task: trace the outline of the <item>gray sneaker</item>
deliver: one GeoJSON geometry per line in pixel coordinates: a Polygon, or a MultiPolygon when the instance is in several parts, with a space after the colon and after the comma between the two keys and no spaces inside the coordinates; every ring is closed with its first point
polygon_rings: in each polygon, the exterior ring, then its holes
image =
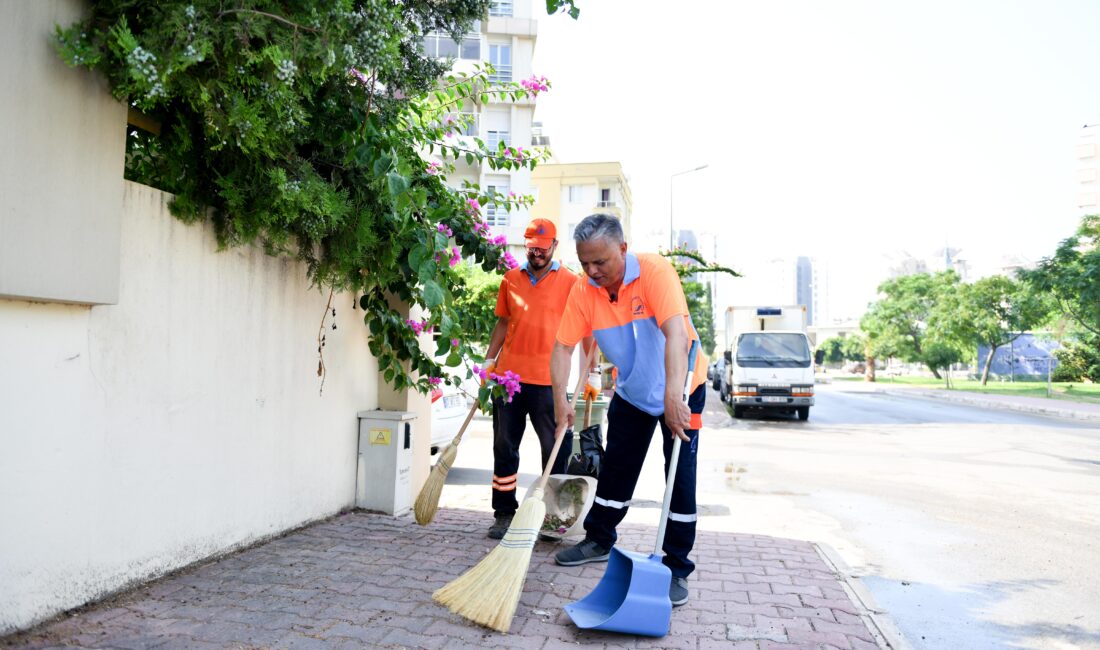
{"type": "Polygon", "coordinates": [[[592,562],[604,562],[609,559],[610,549],[603,547],[591,540],[585,539],[573,546],[558,552],[555,556],[555,560],[558,565],[567,566],[574,566],[592,562]]]}
{"type": "Polygon", "coordinates": [[[669,595],[672,606],[679,606],[688,602],[689,596],[686,578],[677,577],[673,577],[670,584],[669,595]]]}
{"type": "Polygon", "coordinates": [[[488,537],[492,539],[503,539],[513,520],[513,514],[496,516],[493,525],[489,528],[488,537]]]}

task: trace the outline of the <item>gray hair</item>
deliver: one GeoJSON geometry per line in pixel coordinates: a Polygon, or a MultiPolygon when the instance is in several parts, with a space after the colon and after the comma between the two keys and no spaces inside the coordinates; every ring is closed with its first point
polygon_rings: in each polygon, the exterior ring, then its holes
{"type": "Polygon", "coordinates": [[[622,227],[619,219],[613,215],[599,213],[586,216],[574,229],[573,238],[578,243],[598,239],[605,239],[616,244],[624,243],[625,239],[622,227]]]}

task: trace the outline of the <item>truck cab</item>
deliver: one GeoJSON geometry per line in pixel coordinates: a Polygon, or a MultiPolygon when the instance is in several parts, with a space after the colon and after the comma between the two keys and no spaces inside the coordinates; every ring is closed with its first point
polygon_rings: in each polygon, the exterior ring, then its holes
{"type": "Polygon", "coordinates": [[[814,371],[813,356],[808,336],[805,332],[805,309],[800,306],[786,307],[730,307],[727,313],[727,340],[732,342],[731,348],[725,352],[729,401],[735,418],[742,418],[748,409],[796,414],[800,420],[808,420],[810,407],[814,405],[814,371]]]}

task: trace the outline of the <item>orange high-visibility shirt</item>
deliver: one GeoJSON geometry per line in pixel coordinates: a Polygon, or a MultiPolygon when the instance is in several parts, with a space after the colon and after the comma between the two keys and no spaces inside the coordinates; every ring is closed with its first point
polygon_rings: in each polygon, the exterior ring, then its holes
{"type": "Polygon", "coordinates": [[[511,371],[519,375],[521,383],[551,386],[550,360],[555,338],[569,292],[578,279],[577,275],[554,260],[549,272],[536,282],[528,272],[526,263],[505,273],[500,286],[495,313],[499,317],[508,318],[508,329],[496,364],[497,372],[511,371]]]}
{"type": "Polygon", "coordinates": [[[615,391],[634,406],[652,415],[664,413],[665,369],[665,338],[660,326],[673,317],[684,317],[688,337],[693,344],[689,352],[688,367],[692,374],[690,391],[705,383],[705,362],[698,342],[699,338],[691,320],[681,282],[674,268],[668,260],[657,254],[627,253],[623,282],[616,302],[611,302],[607,291],[589,280],[577,283],[570,295],[556,338],[564,345],[573,346],[585,336],[593,335],[601,351],[619,370],[615,391]]]}

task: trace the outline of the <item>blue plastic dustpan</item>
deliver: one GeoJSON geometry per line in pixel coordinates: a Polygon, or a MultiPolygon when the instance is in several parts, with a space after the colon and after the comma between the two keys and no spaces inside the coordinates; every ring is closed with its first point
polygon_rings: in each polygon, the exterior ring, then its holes
{"type": "MultiPolygon", "coordinates": [[[[669,596],[672,572],[662,563],[661,554],[678,464],[681,438],[675,437],[667,476],[661,515],[654,552],[649,556],[612,547],[605,573],[593,591],[580,600],[564,606],[565,611],[579,628],[600,630],[656,637],[666,636],[670,628],[672,606],[669,596]]],[[[691,377],[690,371],[685,382],[683,400],[687,400],[691,377]]]]}
{"type": "Polygon", "coordinates": [[[564,606],[565,611],[579,628],[601,630],[657,637],[665,636],[670,628],[672,606],[669,597],[671,574],[658,555],[647,555],[618,549],[613,546],[605,574],[594,590],[581,600],[564,606]]]}

